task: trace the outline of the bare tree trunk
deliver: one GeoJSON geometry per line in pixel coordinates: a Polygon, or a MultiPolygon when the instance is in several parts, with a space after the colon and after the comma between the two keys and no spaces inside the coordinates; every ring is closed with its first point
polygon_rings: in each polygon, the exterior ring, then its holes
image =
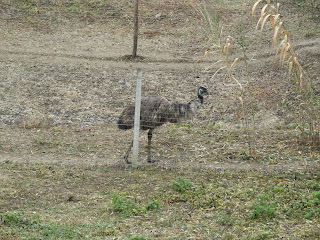
{"type": "Polygon", "coordinates": [[[133,52],[132,56],[134,59],[137,55],[137,51],[138,35],[138,8],[139,0],[137,0],[135,1],[134,12],[134,35],[133,52]]]}

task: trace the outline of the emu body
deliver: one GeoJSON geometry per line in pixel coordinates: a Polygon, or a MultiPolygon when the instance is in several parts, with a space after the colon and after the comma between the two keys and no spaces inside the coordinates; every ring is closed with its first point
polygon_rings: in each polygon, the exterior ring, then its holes
{"type": "MultiPolygon", "coordinates": [[[[184,120],[191,118],[197,111],[203,103],[203,95],[209,95],[208,89],[201,87],[198,90],[198,94],[197,98],[193,100],[188,103],[182,103],[172,102],[172,103],[165,98],[160,96],[151,96],[141,99],[140,120],[140,130],[148,130],[148,162],[154,162],[151,158],[151,144],[153,132],[154,129],[168,122],[171,123],[177,123],[184,120]]],[[[129,104],[123,111],[120,116],[118,120],[118,128],[125,130],[133,128],[134,124],[135,106],[134,104],[129,104]]],[[[132,147],[133,143],[132,141],[124,157],[125,161],[130,164],[130,161],[128,161],[128,157],[132,147]]]]}

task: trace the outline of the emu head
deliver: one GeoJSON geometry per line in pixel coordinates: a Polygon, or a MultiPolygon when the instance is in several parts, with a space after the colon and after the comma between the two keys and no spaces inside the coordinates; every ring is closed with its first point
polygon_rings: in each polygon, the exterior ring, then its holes
{"type": "Polygon", "coordinates": [[[198,96],[199,98],[203,98],[204,95],[209,95],[209,91],[204,87],[200,87],[198,90],[198,96]]]}

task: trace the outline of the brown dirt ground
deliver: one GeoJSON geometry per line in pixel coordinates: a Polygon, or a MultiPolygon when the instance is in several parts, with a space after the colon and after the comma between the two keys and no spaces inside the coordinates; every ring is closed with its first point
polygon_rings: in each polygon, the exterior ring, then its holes
{"type": "MultiPolygon", "coordinates": [[[[173,100],[188,101],[194,97],[198,86],[206,86],[212,94],[205,101],[204,107],[194,119],[187,122],[188,126],[177,128],[167,125],[159,129],[154,138],[156,156],[166,164],[181,162],[187,166],[191,162],[228,162],[234,164],[243,164],[241,153],[247,149],[241,121],[239,121],[239,105],[237,88],[222,72],[211,78],[219,66],[213,65],[220,57],[216,55],[209,56],[205,61],[198,61],[208,47],[206,26],[200,18],[191,8],[182,9],[177,15],[165,14],[160,20],[155,18],[152,11],[147,18],[142,18],[139,42],[139,54],[144,60],[126,61],[122,57],[131,53],[130,18],[113,22],[99,19],[96,15],[88,15],[79,14],[75,17],[61,14],[60,18],[50,18],[40,8],[38,16],[25,12],[13,16],[6,8],[1,8],[4,14],[0,24],[0,62],[1,70],[0,93],[1,106],[0,113],[0,147],[2,160],[33,161],[53,160],[70,162],[70,159],[105,162],[109,164],[122,163],[122,155],[128,143],[128,132],[118,132],[116,125],[116,120],[123,107],[134,99],[136,68],[143,68],[143,95],[160,94],[173,100]]],[[[284,163],[292,159],[289,155],[310,155],[308,149],[295,147],[294,130],[283,131],[278,128],[295,122],[296,114],[294,84],[286,76],[284,69],[280,69],[273,61],[273,53],[271,46],[270,29],[263,33],[257,33],[249,15],[250,1],[244,7],[220,6],[214,3],[207,3],[213,9],[219,9],[222,13],[221,18],[224,25],[224,36],[230,35],[233,41],[232,58],[241,57],[238,29],[242,18],[246,25],[245,35],[248,46],[247,53],[250,60],[249,71],[252,92],[254,97],[255,117],[257,132],[257,151],[259,156],[267,156],[287,150],[284,163]]],[[[301,16],[289,1],[284,1],[283,11],[289,27],[293,29],[293,40],[302,63],[319,88],[320,50],[319,32],[310,36],[309,32],[315,29],[316,23],[307,20],[296,25],[301,16]]],[[[234,71],[234,75],[247,87],[246,74],[241,63],[234,71]]],[[[142,136],[142,156],[146,156],[143,145],[146,139],[142,136]]]]}
{"type": "MultiPolygon", "coordinates": [[[[7,4],[0,3],[0,175],[1,189],[0,204],[1,212],[23,209],[30,217],[39,213],[42,221],[74,225],[95,224],[102,218],[116,226],[115,230],[124,237],[127,232],[141,234],[156,239],[180,236],[175,233],[180,232],[183,239],[210,239],[218,228],[216,240],[233,229],[218,224],[215,212],[190,209],[181,203],[164,203],[160,214],[135,216],[131,218],[120,218],[106,210],[112,193],[123,193],[132,198],[140,195],[144,202],[149,197],[170,193],[168,184],[178,176],[187,177],[200,186],[205,179],[218,185],[222,179],[223,191],[259,189],[259,183],[272,186],[276,182],[286,181],[299,172],[316,174],[319,170],[320,152],[296,139],[297,130],[288,126],[295,123],[297,118],[296,94],[293,81],[286,76],[286,69],[281,69],[274,63],[270,29],[260,34],[250,16],[251,0],[242,6],[241,1],[208,1],[210,10],[219,9],[224,27],[223,37],[231,36],[233,45],[231,59],[242,56],[239,44],[239,27],[244,20],[251,83],[249,87],[243,65],[239,64],[233,73],[246,89],[251,88],[254,99],[256,134],[256,156],[252,157],[248,152],[247,140],[239,112],[238,88],[222,72],[211,78],[220,66],[214,64],[221,58],[217,55],[211,55],[203,61],[198,61],[210,46],[206,25],[193,9],[180,3],[185,1],[170,1],[173,5],[161,4],[169,1],[146,1],[141,11],[146,14],[141,19],[138,54],[144,58],[137,61],[126,61],[124,56],[131,54],[131,8],[122,8],[123,1],[110,1],[122,11],[115,15],[79,11],[74,13],[44,7],[13,11],[7,4]],[[141,135],[139,171],[134,170],[124,164],[123,155],[132,137],[132,133],[117,130],[116,121],[123,107],[134,100],[136,69],[143,69],[143,95],[159,94],[173,100],[185,102],[195,97],[196,89],[200,86],[206,86],[211,93],[198,115],[181,126],[168,124],[156,130],[153,145],[154,157],[160,161],[152,165],[146,163],[146,135],[141,135]],[[181,222],[192,225],[186,230],[181,222]],[[210,225],[213,229],[211,233],[204,230],[210,225]],[[155,14],[163,13],[161,19],[156,19],[155,14]]],[[[294,5],[291,0],[285,0],[282,5],[283,17],[292,33],[295,46],[301,63],[315,83],[317,94],[320,88],[320,35],[317,23],[294,5]]],[[[279,226],[276,221],[270,230],[275,232],[275,236],[295,236],[303,230],[313,231],[318,236],[319,223],[299,219],[279,226]]],[[[252,237],[254,228],[249,225],[246,229],[237,228],[239,236],[252,237]]],[[[112,239],[106,227],[105,239],[112,239]]],[[[6,239],[17,239],[17,235],[11,234],[6,239]]],[[[233,212],[233,204],[228,211],[233,212]]]]}

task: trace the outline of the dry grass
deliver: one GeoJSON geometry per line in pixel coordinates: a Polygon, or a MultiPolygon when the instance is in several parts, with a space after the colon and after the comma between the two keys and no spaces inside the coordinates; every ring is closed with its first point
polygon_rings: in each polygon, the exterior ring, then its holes
{"type": "MultiPolygon", "coordinates": [[[[272,39],[272,44],[275,51],[275,57],[279,56],[279,64],[282,68],[286,63],[288,66],[288,74],[289,78],[293,74],[297,91],[297,95],[299,110],[299,115],[300,119],[297,121],[300,123],[297,127],[301,132],[301,138],[307,141],[308,144],[318,146],[320,145],[319,116],[317,113],[319,111],[318,107],[319,99],[315,94],[314,89],[314,84],[311,78],[307,74],[301,65],[299,61],[290,37],[290,32],[284,28],[284,23],[281,19],[279,10],[280,6],[280,2],[275,6],[268,0],[266,4],[261,9],[260,17],[257,23],[257,29],[259,25],[262,32],[268,19],[273,30],[272,39]]],[[[262,0],[258,0],[252,7],[252,17],[254,17],[258,7],[262,2],[262,0]]]]}
{"type": "MultiPolygon", "coordinates": [[[[128,1],[89,1],[83,1],[78,5],[59,0],[55,10],[46,12],[46,6],[38,7],[39,1],[25,1],[27,9],[15,9],[16,19],[8,19],[9,30],[3,30],[3,52],[0,63],[4,73],[0,82],[0,98],[4,99],[1,111],[3,123],[0,128],[0,239],[133,239],[136,235],[143,239],[277,239],[281,238],[319,239],[319,153],[308,147],[302,145],[297,130],[298,123],[288,115],[297,110],[296,106],[281,112],[282,93],[292,94],[285,79],[279,83],[282,74],[269,61],[266,37],[263,41],[249,40],[243,45],[249,49],[255,48],[260,54],[252,57],[249,51],[244,54],[257,59],[254,63],[252,95],[255,101],[254,109],[258,124],[255,141],[258,157],[254,160],[247,150],[248,144],[244,139],[247,134],[243,124],[239,124],[239,116],[245,117],[243,109],[248,109],[248,82],[244,59],[236,54],[241,54],[238,33],[240,1],[210,1],[220,11],[224,30],[210,36],[203,33],[204,26],[198,18],[188,14],[195,10],[184,1],[144,1],[142,24],[148,33],[153,27],[161,33],[147,35],[141,47],[148,58],[143,62],[116,61],[127,43],[122,34],[130,27],[131,9],[118,15],[101,14],[94,11],[97,5],[109,2],[114,7],[125,6],[128,1]],[[146,134],[141,137],[141,157],[138,169],[134,170],[124,164],[122,157],[133,135],[118,131],[115,122],[123,106],[132,101],[134,96],[133,72],[141,65],[145,66],[143,94],[159,94],[173,100],[186,101],[193,98],[196,87],[205,83],[212,94],[196,118],[182,125],[167,125],[155,131],[153,150],[160,162],[153,165],[146,164],[146,134]],[[114,208],[113,199],[114,195],[121,196],[122,204],[133,202],[138,210],[126,215],[125,208],[114,208]],[[171,187],[176,181],[189,183],[184,191],[177,191],[171,187]],[[162,9],[171,10],[155,21],[154,16],[162,9]],[[203,61],[193,62],[206,48],[207,53],[203,61]],[[67,10],[61,12],[58,19],[51,15],[59,8],[67,10]],[[41,30],[46,24],[54,29],[48,32],[41,30]],[[205,42],[213,38],[217,44],[208,46],[205,42]],[[232,28],[232,37],[227,39],[228,26],[232,28]],[[152,203],[160,203],[152,211],[152,203]],[[61,31],[55,33],[55,23],[61,31]],[[26,45],[33,54],[25,52],[26,45]],[[36,108],[39,112],[24,111],[36,108]],[[116,21],[123,18],[122,26],[116,21]],[[31,22],[35,28],[30,31],[31,22]]],[[[280,47],[283,26],[276,31],[279,61],[289,68],[290,54],[281,49],[291,43],[286,39],[280,47]]],[[[271,16],[262,20],[263,30],[268,26],[271,16]]],[[[244,31],[244,36],[253,36],[253,28],[244,31]]],[[[300,52],[310,51],[301,42],[300,52]]],[[[308,60],[313,62],[317,55],[311,55],[308,60]]],[[[292,75],[296,68],[292,65],[292,75]]]]}
{"type": "Polygon", "coordinates": [[[44,238],[67,239],[132,239],[136,234],[144,239],[184,239],[189,238],[206,239],[214,237],[227,239],[262,238],[276,239],[280,237],[306,239],[317,239],[319,235],[319,225],[318,186],[314,182],[319,180],[319,168],[306,169],[254,170],[242,170],[178,168],[145,167],[134,170],[121,167],[92,166],[85,164],[78,164],[76,168],[65,164],[26,164],[10,163],[1,163],[2,177],[5,181],[0,181],[0,207],[7,210],[0,213],[1,222],[0,235],[1,239],[33,239],[44,238]],[[147,211],[138,211],[153,202],[158,204],[158,208],[151,208],[147,211]],[[183,191],[178,191],[172,187],[174,183],[179,183],[183,191]],[[122,201],[113,204],[113,196],[121,196],[122,201]],[[134,206],[135,212],[130,214],[130,206],[134,206]]]}
{"type": "Polygon", "coordinates": [[[227,85],[231,87],[229,91],[229,96],[233,91],[235,94],[235,101],[238,106],[238,110],[237,115],[238,119],[242,119],[245,132],[244,138],[246,139],[248,146],[248,151],[251,156],[256,156],[255,143],[255,122],[254,117],[252,93],[250,86],[250,79],[248,69],[248,65],[246,53],[246,49],[244,46],[244,39],[242,31],[243,25],[240,28],[241,40],[241,44],[243,55],[243,61],[245,65],[246,79],[248,85],[246,90],[242,84],[243,80],[239,80],[235,77],[237,75],[234,69],[240,61],[240,57],[231,57],[233,36],[224,37],[223,31],[225,30],[222,23],[218,12],[214,12],[211,16],[207,9],[206,4],[198,4],[194,4],[195,9],[202,15],[207,25],[210,34],[209,41],[210,47],[198,61],[204,61],[209,54],[220,55],[221,59],[217,61],[206,70],[213,68],[218,68],[212,76],[210,80],[215,81],[216,75],[222,71],[226,72],[227,77],[224,81],[227,85]],[[249,97],[247,100],[244,92],[249,92],[249,97]],[[248,108],[245,102],[249,102],[248,108]]]}

